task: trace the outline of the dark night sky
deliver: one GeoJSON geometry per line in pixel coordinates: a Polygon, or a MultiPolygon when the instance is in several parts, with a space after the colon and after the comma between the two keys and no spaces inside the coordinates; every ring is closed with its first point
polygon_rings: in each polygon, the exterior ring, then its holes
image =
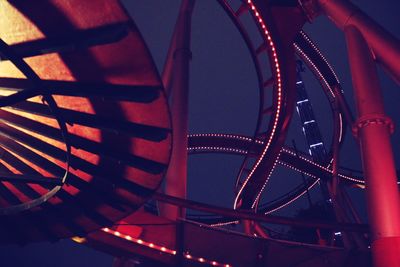
{"type": "MultiPolygon", "coordinates": [[[[192,44],[193,56],[191,77],[189,127],[191,133],[218,132],[243,134],[250,135],[254,130],[258,107],[258,96],[256,74],[246,47],[233,25],[215,0],[197,0],[193,20],[192,44]]],[[[47,243],[30,245],[24,247],[8,246],[0,247],[0,266],[36,267],[59,266],[86,266],[111,267],[112,257],[66,240],[52,244],[47,243]]],[[[204,155],[191,156],[189,162],[189,195],[191,199],[228,207],[232,207],[234,180],[242,159],[238,156],[216,155],[204,155]]],[[[125,0],[124,2],[143,35],[151,51],[159,70],[162,69],[180,0],[125,0]]],[[[353,106],[351,78],[347,61],[346,48],[343,33],[324,17],[320,17],[312,24],[306,24],[305,29],[317,44],[330,62],[341,80],[348,102],[353,106]]],[[[353,1],[382,25],[396,36],[400,37],[399,18],[400,2],[395,0],[377,1],[372,0],[364,1],[353,1]]],[[[327,101],[315,79],[309,73],[305,75],[305,83],[322,133],[328,145],[332,134],[331,116],[327,101]]],[[[289,190],[288,187],[296,185],[301,182],[301,175],[279,167],[270,182],[270,187],[266,192],[264,199],[271,199],[289,190]]],[[[383,71],[379,70],[388,115],[394,119],[396,126],[400,125],[400,116],[398,106],[400,95],[399,86],[392,82],[383,71]]],[[[361,169],[357,144],[347,131],[345,144],[341,152],[341,165],[354,168],[361,169]]],[[[294,114],[288,138],[287,144],[291,144],[291,140],[295,138],[298,148],[305,148],[305,143],[297,115],[294,114]]],[[[351,190],[351,194],[364,219],[366,219],[363,191],[359,190],[351,190]]],[[[393,136],[393,145],[397,166],[400,164],[400,134],[397,130],[393,136]]],[[[278,214],[289,215],[301,207],[305,207],[307,201],[303,200],[278,214]]],[[[313,191],[313,200],[317,200],[319,196],[318,190],[313,191]]]]}

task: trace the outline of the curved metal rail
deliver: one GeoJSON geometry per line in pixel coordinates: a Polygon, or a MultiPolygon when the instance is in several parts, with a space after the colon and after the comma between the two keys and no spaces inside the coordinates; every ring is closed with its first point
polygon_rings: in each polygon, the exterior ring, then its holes
{"type": "Polygon", "coordinates": [[[271,159],[277,159],[279,152],[275,147],[283,142],[282,138],[287,130],[285,124],[287,117],[290,112],[286,112],[286,103],[288,99],[283,88],[290,87],[287,76],[290,76],[287,69],[282,67],[285,63],[285,56],[280,48],[280,44],[272,39],[270,26],[267,26],[264,16],[256,10],[256,6],[250,1],[245,1],[235,10],[231,7],[227,1],[219,1],[240,32],[248,47],[256,68],[260,90],[260,103],[257,123],[253,141],[257,138],[264,140],[264,148],[260,154],[251,153],[255,144],[250,144],[249,149],[250,153],[246,157],[239,172],[237,180],[237,192],[234,204],[234,208],[243,207],[251,208],[265,185],[268,175],[272,170],[275,163],[270,163],[271,159]],[[256,45],[250,37],[245,25],[240,19],[245,16],[249,16],[253,22],[261,40],[261,44],[256,45]],[[272,73],[266,73],[266,69],[261,67],[261,61],[264,56],[272,69],[272,73]],[[270,93],[272,103],[268,103],[270,93]]]}
{"type": "MultiPolygon", "coordinates": [[[[307,181],[306,185],[302,184],[286,194],[280,199],[275,200],[261,206],[260,208],[260,212],[271,213],[284,207],[291,203],[303,195],[307,190],[312,188],[321,178],[328,178],[332,176],[332,170],[320,164],[314,163],[309,156],[301,154],[296,154],[291,148],[283,148],[279,159],[278,164],[285,166],[314,178],[307,181]]],[[[189,142],[188,153],[194,154],[199,153],[220,153],[242,155],[248,154],[247,147],[253,140],[249,137],[239,135],[225,134],[194,134],[189,136],[189,142]]],[[[351,186],[356,185],[364,185],[364,180],[360,177],[351,175],[351,174],[341,171],[338,176],[347,184],[351,186]]],[[[258,146],[258,151],[262,150],[262,141],[255,141],[258,146]]]]}
{"type": "Polygon", "coordinates": [[[168,165],[171,143],[169,113],[160,78],[148,51],[134,23],[117,1],[104,0],[90,1],[71,1],[20,2],[0,2],[0,37],[3,43],[0,50],[0,118],[0,209],[0,242],[14,242],[23,243],[42,240],[55,240],[71,236],[82,235],[99,228],[111,225],[141,206],[156,190],[168,165]],[[59,183],[58,177],[63,177],[66,172],[68,176],[59,183]],[[43,10],[47,10],[47,16],[43,16],[43,10]],[[28,208],[23,212],[13,213],[28,208]]]}
{"type": "MultiPolygon", "coordinates": [[[[265,93],[263,89],[260,92],[260,107],[255,134],[253,140],[259,139],[264,139],[265,146],[262,152],[256,152],[255,143],[249,144],[248,152],[241,166],[236,182],[237,194],[234,205],[235,209],[237,205],[242,193],[246,194],[246,199],[253,201],[251,207],[254,208],[258,205],[258,199],[266,185],[275,165],[280,153],[278,147],[283,145],[282,137],[287,130],[282,123],[289,119],[290,115],[285,115],[285,101],[282,100],[288,92],[282,91],[281,103],[275,102],[269,107],[265,107],[265,93]],[[261,125],[266,121],[265,116],[270,115],[275,121],[270,120],[267,132],[261,132],[261,125]],[[282,105],[282,111],[277,109],[282,105]],[[280,114],[283,118],[279,118],[280,114]]],[[[340,86],[338,78],[329,64],[315,45],[305,33],[301,32],[296,39],[294,46],[298,55],[305,61],[308,66],[315,74],[319,80],[327,96],[333,110],[340,110],[337,103],[332,87],[335,86],[340,86]]],[[[246,31],[246,27],[241,23],[240,18],[243,14],[250,13],[254,20],[258,25],[259,30],[263,31],[266,27],[263,21],[263,16],[258,12],[256,6],[250,1],[245,2],[235,11],[225,5],[225,9],[241,33],[249,49],[256,67],[259,80],[259,84],[262,80],[260,74],[260,56],[264,52],[269,52],[270,57],[271,50],[275,52],[275,46],[268,31],[265,31],[263,43],[258,48],[254,45],[246,31]]],[[[342,112],[332,113],[339,118],[333,118],[334,123],[339,122],[340,125],[333,125],[339,128],[339,136],[333,136],[333,138],[338,138],[339,145],[343,142],[342,134],[345,129],[345,124],[342,119],[342,112]]],[[[261,83],[265,86],[272,86],[275,90],[273,78],[261,83]]],[[[335,141],[333,139],[329,155],[332,163],[333,147],[335,141]]],[[[275,66],[279,66],[278,59],[274,58],[275,66]]],[[[278,68],[275,72],[280,73],[278,68]]]]}

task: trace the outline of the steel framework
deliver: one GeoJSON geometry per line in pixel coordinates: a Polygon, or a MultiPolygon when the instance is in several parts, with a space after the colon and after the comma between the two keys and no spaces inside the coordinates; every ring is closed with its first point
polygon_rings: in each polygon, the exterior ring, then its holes
{"type": "Polygon", "coordinates": [[[136,25],[117,0],[50,0],[38,2],[22,1],[0,2],[0,242],[25,244],[30,242],[70,238],[116,256],[115,266],[134,266],[139,263],[148,266],[296,266],[400,266],[400,208],[396,172],[390,140],[393,123],[385,114],[375,64],[381,63],[397,83],[400,79],[400,42],[349,2],[328,0],[275,1],[255,0],[216,0],[231,20],[244,41],[256,70],[259,95],[257,122],[252,136],[216,133],[188,134],[188,100],[191,52],[191,20],[196,0],[182,0],[181,6],[162,75],[158,73],[149,51],[136,25]],[[243,159],[235,181],[233,208],[229,209],[187,200],[187,156],[196,153],[219,153],[241,155],[243,159]],[[320,14],[326,15],[345,33],[352,76],[357,113],[355,121],[346,101],[337,75],[317,46],[302,29],[307,20],[311,21],[320,14]],[[270,215],[298,200],[321,181],[327,182],[326,190],[335,212],[336,222],[312,221],[270,215]],[[296,57],[301,59],[318,80],[330,104],[334,131],[330,147],[324,148],[300,74],[296,70],[296,57]],[[310,228],[319,233],[323,228],[343,236],[344,247],[332,247],[334,237],[319,244],[305,244],[273,238],[266,224],[277,224],[310,228]],[[278,164],[307,175],[309,179],[272,202],[262,204],[262,194],[278,164]],[[364,175],[356,176],[339,167],[340,148],[348,124],[360,144],[364,175]],[[296,101],[310,150],[310,156],[285,146],[285,142],[296,101]],[[366,188],[370,225],[361,224],[344,186],[366,188]],[[227,230],[226,225],[238,225],[242,232],[227,230]],[[193,216],[185,210],[195,210],[208,215],[193,216]],[[165,175],[165,184],[159,186],[165,175]]]}

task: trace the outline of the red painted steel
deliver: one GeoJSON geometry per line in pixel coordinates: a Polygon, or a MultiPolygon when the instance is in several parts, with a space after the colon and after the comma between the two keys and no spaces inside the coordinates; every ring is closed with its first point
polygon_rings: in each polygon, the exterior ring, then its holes
{"type": "Polygon", "coordinates": [[[355,26],[346,26],[345,31],[354,90],[354,95],[358,114],[358,118],[353,126],[359,141],[362,154],[363,168],[366,182],[367,204],[372,235],[372,250],[374,261],[376,267],[391,266],[400,266],[400,246],[392,247],[400,238],[400,198],[397,183],[397,178],[392,149],[390,142],[391,122],[384,112],[383,103],[376,67],[369,48],[360,31],[355,26]],[[381,249],[391,247],[387,250],[381,249]]]}
{"type": "MultiPolygon", "coordinates": [[[[42,205],[20,214],[0,217],[0,242],[25,242],[41,240],[53,240],[85,233],[111,224],[129,214],[141,205],[158,187],[168,163],[171,143],[168,106],[162,90],[161,79],[137,28],[118,1],[102,0],[83,1],[75,0],[64,1],[52,0],[34,2],[16,1],[0,3],[0,36],[30,67],[45,82],[55,82],[56,89],[63,84],[70,85],[71,96],[57,94],[54,98],[64,118],[72,121],[67,125],[72,145],[72,163],[67,181],[58,194],[42,205]],[[93,44],[93,39],[74,46],[67,42],[57,46],[53,45],[66,37],[86,36],[100,29],[117,26],[122,31],[119,37],[93,44]],[[126,130],[133,125],[161,127],[168,132],[161,140],[151,140],[135,136],[135,131],[126,130]],[[155,97],[147,102],[133,101],[123,96],[130,96],[138,87],[146,89],[156,88],[155,97]],[[105,96],[80,96],[87,90],[92,90],[101,85],[105,96]],[[116,99],[108,94],[116,94],[118,85],[123,87],[116,99]],[[49,45],[45,49],[34,51],[37,45],[49,45]],[[27,56],[21,52],[21,47],[30,52],[27,56]],[[108,127],[95,126],[108,121],[108,127]],[[140,159],[135,166],[128,162],[140,159]],[[126,128],[115,129],[119,124],[126,128]],[[158,167],[152,171],[150,165],[158,167]]],[[[49,133],[59,132],[59,128],[47,106],[39,96],[17,104],[18,109],[3,108],[3,113],[7,112],[29,122],[24,126],[39,125],[42,132],[37,127],[25,128],[10,122],[4,123],[3,115],[1,127],[22,132],[37,141],[18,146],[26,152],[18,153],[2,145],[3,149],[19,160],[9,160],[3,157],[1,163],[14,173],[29,171],[43,175],[50,173],[54,176],[64,170],[66,164],[56,154],[65,155],[65,145],[49,133]],[[49,151],[44,151],[34,147],[40,142],[49,151]],[[42,160],[35,162],[31,154],[42,160]],[[30,111],[23,108],[36,107],[30,111]]],[[[10,60],[1,60],[0,65],[0,81],[20,79],[30,85],[30,81],[10,60]]],[[[18,201],[26,201],[25,193],[9,183],[1,182],[18,201]]],[[[24,189],[34,195],[46,193],[47,188],[38,185],[26,184],[24,189]]],[[[13,91],[0,90],[0,95],[4,97],[13,91]]],[[[0,206],[8,204],[6,199],[0,199],[0,206]]]]}
{"type": "MultiPolygon", "coordinates": [[[[191,30],[191,17],[195,1],[193,0],[183,0],[181,7],[180,12],[176,26],[173,41],[171,45],[173,53],[173,57],[168,60],[173,60],[172,64],[172,82],[170,91],[171,93],[171,110],[173,129],[173,145],[171,157],[165,180],[165,186],[164,190],[166,194],[184,198],[186,197],[187,185],[187,168],[188,122],[189,66],[191,58],[190,44],[191,30]]],[[[184,218],[185,214],[184,210],[178,207],[162,204],[160,213],[170,219],[184,218]]],[[[171,65],[168,61],[166,65],[171,65]]]]}
{"type": "Polygon", "coordinates": [[[383,65],[392,77],[400,84],[400,40],[396,38],[374,21],[357,7],[349,1],[339,0],[318,0],[321,8],[326,14],[339,28],[343,29],[347,26],[353,25],[357,27],[367,41],[372,51],[374,59],[383,65]]]}

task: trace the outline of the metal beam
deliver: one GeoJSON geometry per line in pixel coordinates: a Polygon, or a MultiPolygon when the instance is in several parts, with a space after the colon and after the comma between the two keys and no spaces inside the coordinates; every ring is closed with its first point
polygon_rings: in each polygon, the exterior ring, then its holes
{"type": "Polygon", "coordinates": [[[373,53],[373,59],[382,64],[385,68],[398,84],[400,84],[400,61],[398,60],[400,57],[400,40],[387,31],[362,11],[350,1],[342,0],[318,0],[319,6],[328,17],[342,30],[349,26],[354,26],[361,32],[373,53]]]}
{"type": "MultiPolygon", "coordinates": [[[[173,130],[173,145],[170,163],[167,171],[164,191],[168,194],[183,198],[186,198],[187,184],[187,173],[188,117],[189,68],[191,57],[190,45],[191,31],[191,18],[195,1],[193,0],[183,0],[180,9],[170,50],[174,54],[172,58],[166,59],[172,61],[165,63],[167,67],[172,65],[172,72],[168,71],[172,77],[171,92],[172,96],[171,101],[171,110],[173,130]]],[[[172,220],[185,217],[184,210],[168,205],[164,205],[160,207],[161,209],[161,214],[172,220]]]]}
{"type": "Polygon", "coordinates": [[[7,78],[0,78],[0,88],[6,90],[17,91],[17,93],[0,99],[0,106],[9,106],[37,95],[58,95],[84,97],[98,97],[104,100],[112,100],[129,101],[141,103],[149,103],[157,99],[162,89],[160,86],[142,85],[122,85],[107,83],[69,82],[71,81],[45,80],[41,80],[34,84],[29,79],[7,78]]]}
{"type": "Polygon", "coordinates": [[[216,206],[193,201],[175,197],[159,193],[155,193],[154,198],[158,201],[181,207],[214,214],[221,215],[230,218],[240,220],[248,220],[272,224],[279,224],[310,228],[333,229],[354,232],[359,232],[368,233],[368,225],[362,224],[340,223],[336,223],[320,221],[309,221],[292,218],[259,214],[249,211],[240,211],[227,208],[218,207],[216,206]]]}
{"type": "Polygon", "coordinates": [[[30,183],[44,185],[44,184],[48,185],[52,185],[54,186],[63,184],[62,178],[56,177],[47,177],[39,175],[27,174],[22,175],[20,174],[5,173],[1,172],[0,175],[0,181],[4,181],[20,183],[30,183]]]}
{"type": "MultiPolygon", "coordinates": [[[[88,48],[94,46],[112,43],[119,41],[129,34],[129,23],[116,23],[114,24],[106,25],[91,29],[83,30],[78,30],[71,32],[60,32],[58,36],[20,43],[12,45],[10,47],[16,55],[23,58],[30,57],[52,53],[63,53],[76,51],[76,50],[88,48]]],[[[0,51],[0,60],[8,60],[7,56],[0,51]]]]}
{"type": "Polygon", "coordinates": [[[392,148],[390,141],[390,134],[393,129],[392,121],[384,114],[383,99],[375,63],[369,47],[360,30],[353,26],[346,26],[345,33],[354,90],[354,94],[358,116],[353,128],[353,132],[359,141],[366,184],[367,206],[372,236],[372,254],[375,267],[392,266],[400,266],[400,198],[397,183],[397,178],[392,148]]]}

